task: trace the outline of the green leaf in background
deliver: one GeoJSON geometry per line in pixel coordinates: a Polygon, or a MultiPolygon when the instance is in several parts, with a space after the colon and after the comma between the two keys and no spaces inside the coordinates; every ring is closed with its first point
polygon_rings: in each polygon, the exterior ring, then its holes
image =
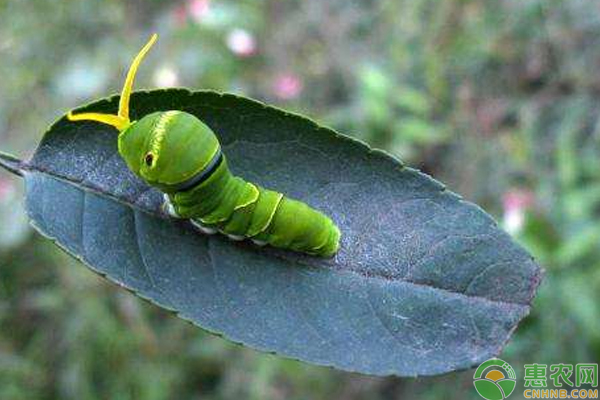
{"type": "Polygon", "coordinates": [[[419,144],[428,144],[440,142],[444,140],[446,136],[440,127],[438,127],[424,119],[413,117],[407,117],[394,124],[395,130],[397,134],[392,142],[392,146],[394,146],[395,142],[405,142],[419,144]]]}
{"type": "MultiPolygon", "coordinates": [[[[69,123],[63,118],[50,128],[31,161],[21,164],[8,156],[0,156],[2,166],[24,174],[27,210],[36,228],[86,265],[114,282],[204,328],[245,345],[313,363],[376,375],[430,375],[468,368],[500,353],[518,323],[527,314],[542,272],[528,254],[511,240],[484,211],[446,190],[438,181],[404,166],[390,156],[300,117],[244,98],[214,93],[173,89],[137,93],[132,97],[133,119],[158,110],[178,109],[195,114],[217,133],[234,174],[295,197],[330,215],[343,231],[341,252],[330,260],[230,241],[221,235],[207,236],[194,231],[188,223],[169,219],[161,212],[162,194],[144,185],[127,168],[117,152],[117,135],[111,127],[95,123],[69,123]]],[[[88,105],[79,111],[115,112],[118,96],[88,105]]]]}

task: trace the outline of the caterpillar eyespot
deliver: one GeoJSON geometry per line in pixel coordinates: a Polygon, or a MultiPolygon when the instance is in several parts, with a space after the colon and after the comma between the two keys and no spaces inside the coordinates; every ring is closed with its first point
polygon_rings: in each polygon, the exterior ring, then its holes
{"type": "Polygon", "coordinates": [[[341,233],[335,223],[326,215],[302,202],[289,198],[278,192],[260,187],[232,174],[229,169],[226,157],[214,132],[194,115],[176,110],[154,112],[132,122],[129,117],[129,102],[134,81],[139,65],[158,37],[155,33],[134,59],[126,77],[119,102],[117,115],[94,113],[66,114],[70,121],[90,120],[110,125],[118,129],[118,151],[130,170],[149,185],[162,191],[165,198],[163,209],[165,213],[174,218],[188,219],[196,229],[206,234],[220,233],[234,240],[249,239],[258,246],[266,245],[323,257],[331,257],[338,251],[341,233]]]}
{"type": "Polygon", "coordinates": [[[147,166],[152,167],[154,162],[154,155],[151,153],[147,153],[144,159],[145,162],[147,166]]]}

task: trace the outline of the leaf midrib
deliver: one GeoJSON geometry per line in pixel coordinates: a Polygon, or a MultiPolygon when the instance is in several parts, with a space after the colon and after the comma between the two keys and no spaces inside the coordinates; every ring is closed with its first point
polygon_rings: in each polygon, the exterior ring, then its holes
{"type": "MultiPolygon", "coordinates": [[[[83,191],[91,192],[110,199],[126,206],[132,209],[132,211],[136,209],[161,219],[166,220],[171,220],[166,214],[157,213],[155,209],[144,208],[130,202],[120,196],[114,195],[101,189],[66,176],[60,175],[47,169],[32,165],[26,162],[21,162],[11,156],[2,154],[0,161],[7,161],[1,159],[5,156],[9,158],[8,162],[18,163],[19,169],[13,172],[22,174],[28,172],[41,173],[74,186],[83,191]]],[[[343,268],[336,270],[339,272],[354,274],[366,279],[378,279],[390,282],[395,282],[404,283],[415,287],[428,289],[443,293],[450,296],[457,296],[471,299],[485,303],[511,307],[518,306],[528,309],[531,305],[530,302],[510,302],[492,299],[486,297],[467,294],[463,292],[417,282],[402,278],[391,277],[381,274],[366,274],[339,263],[334,263],[333,265],[343,268]]],[[[272,256],[281,259],[294,262],[305,267],[314,268],[319,268],[299,258],[292,258],[285,256],[274,250],[270,252],[272,256]]],[[[16,164],[7,165],[7,162],[1,162],[2,166],[12,171],[15,168],[16,164]]],[[[147,191],[156,190],[148,186],[147,191]]],[[[259,251],[265,251],[264,248],[259,251]]]]}

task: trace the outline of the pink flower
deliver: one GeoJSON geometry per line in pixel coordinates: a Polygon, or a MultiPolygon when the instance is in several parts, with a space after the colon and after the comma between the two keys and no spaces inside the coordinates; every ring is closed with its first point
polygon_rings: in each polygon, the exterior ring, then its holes
{"type": "Polygon", "coordinates": [[[534,203],[534,196],[532,192],[528,190],[524,189],[514,188],[505,193],[503,197],[503,204],[505,211],[524,210],[529,209],[534,203]]]}
{"type": "Polygon", "coordinates": [[[184,5],[178,5],[172,10],[172,14],[171,14],[174,21],[177,26],[181,26],[185,24],[187,20],[187,11],[184,5]]]}
{"type": "Polygon", "coordinates": [[[241,57],[247,57],[255,54],[256,50],[256,43],[255,39],[253,35],[247,31],[243,29],[236,28],[229,32],[227,36],[226,41],[228,48],[235,54],[241,57]]]}
{"type": "Polygon", "coordinates": [[[507,191],[503,197],[503,209],[504,207],[503,224],[504,228],[511,234],[517,234],[523,229],[525,221],[526,213],[533,205],[535,200],[533,193],[525,189],[520,189],[517,188],[507,191]]]}
{"type": "Polygon", "coordinates": [[[303,89],[303,84],[300,78],[296,75],[292,73],[284,73],[279,75],[275,79],[273,89],[274,95],[279,98],[283,100],[290,100],[298,97],[303,89]]]}
{"type": "Polygon", "coordinates": [[[190,0],[187,4],[188,11],[191,17],[195,22],[200,23],[208,14],[210,10],[210,0],[190,0]]]}

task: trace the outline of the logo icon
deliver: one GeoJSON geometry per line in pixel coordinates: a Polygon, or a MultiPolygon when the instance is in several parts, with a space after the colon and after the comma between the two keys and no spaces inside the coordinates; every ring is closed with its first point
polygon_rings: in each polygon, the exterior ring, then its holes
{"type": "Polygon", "coordinates": [[[473,378],[475,387],[480,396],[487,400],[502,400],[508,398],[515,388],[516,384],[516,375],[513,368],[506,362],[500,359],[494,358],[482,363],[476,370],[473,378]]]}

